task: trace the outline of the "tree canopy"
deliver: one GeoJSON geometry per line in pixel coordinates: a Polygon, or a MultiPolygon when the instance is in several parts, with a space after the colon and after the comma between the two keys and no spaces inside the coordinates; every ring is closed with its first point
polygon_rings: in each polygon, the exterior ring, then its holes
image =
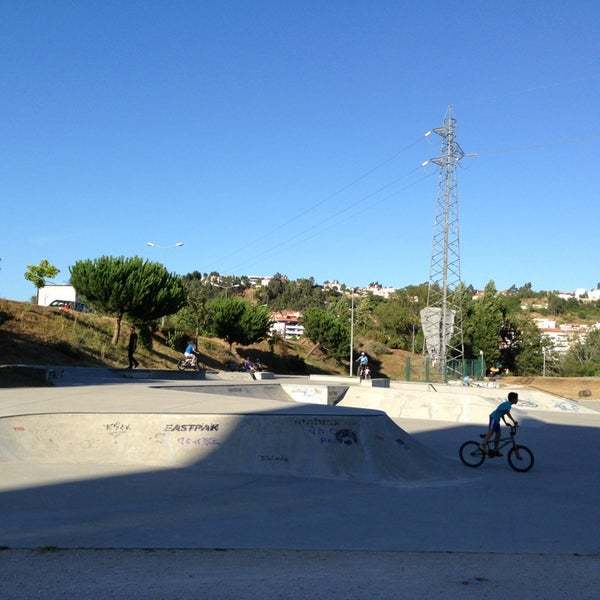
{"type": "Polygon", "coordinates": [[[330,354],[339,360],[347,356],[349,352],[350,336],[348,320],[324,309],[314,307],[306,310],[303,317],[303,321],[305,329],[305,334],[310,340],[319,345],[330,354]]]}
{"type": "Polygon", "coordinates": [[[136,322],[145,323],[176,312],[185,303],[186,294],[180,278],[176,275],[168,272],[162,264],[148,261],[138,257],[121,257],[103,256],[97,259],[77,261],[70,269],[72,284],[88,303],[100,311],[116,317],[113,339],[113,345],[118,342],[122,318],[126,315],[136,322]]]}
{"type": "Polygon", "coordinates": [[[59,269],[50,263],[47,259],[43,259],[36,265],[28,265],[24,275],[25,279],[33,283],[37,291],[46,285],[46,280],[56,277],[60,273],[59,269]]]}
{"type": "Polygon", "coordinates": [[[233,343],[248,345],[262,340],[267,335],[271,322],[270,312],[267,307],[254,305],[247,301],[237,298],[220,297],[211,301],[208,305],[208,324],[209,332],[217,337],[226,340],[231,349],[233,343]]]}

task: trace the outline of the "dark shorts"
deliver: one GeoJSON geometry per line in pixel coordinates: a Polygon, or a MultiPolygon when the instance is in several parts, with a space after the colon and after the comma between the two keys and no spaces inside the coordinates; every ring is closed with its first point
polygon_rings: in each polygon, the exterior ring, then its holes
{"type": "Polygon", "coordinates": [[[491,415],[489,419],[488,431],[496,433],[500,433],[500,420],[494,419],[491,415]]]}

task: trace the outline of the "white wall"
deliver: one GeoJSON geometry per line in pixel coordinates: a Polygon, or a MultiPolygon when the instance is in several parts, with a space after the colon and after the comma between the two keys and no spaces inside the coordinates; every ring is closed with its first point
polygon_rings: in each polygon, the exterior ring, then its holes
{"type": "Polygon", "coordinates": [[[77,298],[76,290],[70,285],[66,284],[64,285],[47,285],[39,289],[38,300],[38,304],[41,306],[48,306],[55,300],[62,300],[76,302],[77,298]]]}

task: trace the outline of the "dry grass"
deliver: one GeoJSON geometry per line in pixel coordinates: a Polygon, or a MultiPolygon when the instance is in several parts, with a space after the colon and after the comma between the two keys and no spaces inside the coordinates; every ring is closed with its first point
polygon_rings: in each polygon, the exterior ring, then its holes
{"type": "MultiPolygon", "coordinates": [[[[98,366],[123,367],[127,365],[127,324],[123,325],[120,342],[116,347],[111,344],[113,319],[97,315],[72,312],[63,312],[57,309],[32,305],[28,303],[0,300],[0,363],[11,364],[98,366]]],[[[136,356],[142,368],[172,368],[180,355],[164,344],[162,338],[156,337],[152,351],[139,346],[136,356]]]]}
{"type": "Polygon", "coordinates": [[[504,377],[501,382],[505,385],[509,385],[512,383],[523,385],[575,400],[600,400],[600,378],[580,378],[576,377],[570,378],[548,377],[504,377]],[[580,397],[579,392],[583,390],[590,390],[592,395],[587,397],[580,397]]]}
{"type": "MultiPolygon", "coordinates": [[[[111,342],[114,319],[94,314],[67,312],[28,303],[0,300],[0,364],[11,364],[125,367],[127,363],[128,323],[123,323],[120,343],[114,347],[111,342]]],[[[244,357],[257,358],[275,372],[305,374],[310,373],[347,374],[348,366],[324,354],[307,339],[280,341],[272,349],[266,341],[248,347],[236,346],[231,353],[223,340],[212,338],[199,338],[198,347],[202,362],[210,368],[223,369],[229,362],[240,363],[244,357]]],[[[423,379],[422,357],[400,350],[391,350],[373,340],[359,340],[359,347],[368,353],[378,374],[392,378],[405,378],[407,357],[411,359],[412,380],[423,379]]],[[[162,335],[156,335],[153,341],[153,350],[148,350],[139,345],[136,357],[143,368],[174,368],[182,354],[167,346],[162,335]]]]}
{"type": "MultiPolygon", "coordinates": [[[[71,312],[19,302],[0,300],[0,364],[60,365],[65,366],[98,366],[121,367],[127,366],[128,323],[123,323],[120,343],[114,347],[111,342],[114,319],[94,314],[71,312]]],[[[267,342],[247,347],[237,346],[230,353],[228,345],[223,340],[212,338],[199,338],[198,348],[202,362],[210,368],[223,369],[230,363],[241,363],[244,357],[259,358],[268,367],[282,373],[344,373],[346,369],[318,351],[308,354],[314,345],[306,340],[280,342],[272,351],[267,342]]],[[[136,356],[142,368],[174,368],[182,354],[167,346],[162,335],[155,335],[151,351],[139,345],[136,356]]]]}

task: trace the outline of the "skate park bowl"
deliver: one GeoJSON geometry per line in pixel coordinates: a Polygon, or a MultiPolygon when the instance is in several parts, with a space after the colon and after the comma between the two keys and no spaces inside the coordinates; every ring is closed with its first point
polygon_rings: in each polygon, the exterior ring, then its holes
{"type": "Polygon", "coordinates": [[[384,414],[376,411],[311,407],[310,413],[305,406],[251,414],[211,413],[174,414],[132,413],[74,413],[32,414],[0,418],[0,462],[43,465],[85,465],[118,466],[120,470],[131,471],[151,469],[186,468],[201,472],[262,474],[400,484],[447,477],[453,471],[446,463],[396,425],[384,414]]]}
{"type": "MultiPolygon", "coordinates": [[[[453,420],[433,406],[445,393],[412,388],[419,394],[408,401],[393,387],[380,389],[346,385],[341,405],[360,392],[382,401],[406,402],[413,415],[433,415],[437,419],[400,417],[396,420],[378,410],[294,401],[281,385],[314,385],[306,379],[281,378],[273,382],[207,381],[186,386],[181,381],[165,385],[134,382],[3,391],[0,418],[0,545],[17,548],[210,548],[340,549],[480,552],[488,547],[489,520],[511,501],[511,527],[500,529],[494,544],[521,552],[598,552],[598,537],[588,523],[597,516],[596,492],[600,483],[596,464],[600,416],[565,412],[531,412],[531,423],[522,427],[522,441],[536,453],[536,467],[526,475],[513,473],[504,460],[486,463],[481,469],[466,469],[457,459],[458,446],[467,439],[477,439],[481,426],[466,421],[477,418],[452,412],[453,420]]],[[[459,401],[449,391],[448,410],[459,401]]],[[[322,402],[329,392],[313,392],[322,402]]],[[[480,403],[470,392],[461,397],[480,403]]],[[[365,403],[370,397],[353,399],[365,403]]]]}

